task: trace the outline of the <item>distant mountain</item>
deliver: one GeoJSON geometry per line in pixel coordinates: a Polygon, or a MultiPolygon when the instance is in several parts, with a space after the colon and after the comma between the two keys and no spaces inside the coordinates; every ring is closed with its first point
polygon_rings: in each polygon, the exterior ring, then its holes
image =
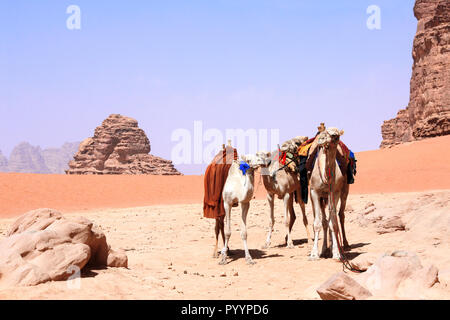
{"type": "Polygon", "coordinates": [[[40,173],[47,174],[52,173],[59,174],[63,174],[65,169],[68,169],[68,162],[73,159],[73,155],[78,151],[79,142],[70,143],[66,143],[60,148],[51,148],[43,150],[38,146],[33,146],[27,142],[22,142],[15,147],[11,153],[9,160],[0,153],[0,171],[5,172],[36,173],[40,173]]]}
{"type": "Polygon", "coordinates": [[[22,142],[15,147],[11,153],[8,163],[8,171],[12,172],[31,173],[50,173],[50,170],[48,169],[42,156],[42,151],[39,146],[35,147],[27,142],[22,142]]]}
{"type": "Polygon", "coordinates": [[[0,172],[4,172],[8,171],[8,162],[7,158],[3,155],[1,151],[0,152],[0,172]]]}
{"type": "Polygon", "coordinates": [[[47,167],[50,171],[52,173],[64,174],[66,169],[70,168],[68,165],[69,161],[73,160],[74,155],[77,153],[80,142],[74,142],[72,143],[66,143],[60,148],[51,148],[43,150],[42,153],[45,163],[47,167]]]}

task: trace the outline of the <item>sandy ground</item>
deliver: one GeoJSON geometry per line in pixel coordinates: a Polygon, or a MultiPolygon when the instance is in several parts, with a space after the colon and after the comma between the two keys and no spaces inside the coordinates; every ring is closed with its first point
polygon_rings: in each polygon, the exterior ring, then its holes
{"type": "MultiPolygon", "coordinates": [[[[136,176],[82,176],[0,173],[0,217],[12,217],[37,208],[48,207],[66,212],[77,211],[89,211],[93,209],[122,208],[167,204],[194,204],[203,202],[203,176],[150,176],[146,175],[136,176]]],[[[350,187],[353,194],[405,192],[450,189],[450,135],[402,145],[388,149],[356,153],[358,169],[355,184],[350,187]]],[[[257,191],[256,199],[265,199],[264,187],[259,187],[257,191]]],[[[256,177],[256,183],[260,178],[256,177]]]]}
{"type": "MultiPolygon", "coordinates": [[[[79,289],[70,287],[66,281],[42,284],[35,287],[15,288],[0,290],[0,299],[319,299],[315,289],[334,273],[342,270],[342,265],[330,259],[308,261],[310,246],[306,242],[306,233],[300,218],[296,222],[293,233],[295,249],[288,249],[283,246],[285,236],[281,200],[276,201],[276,224],[271,247],[266,250],[261,249],[265,239],[269,220],[264,186],[257,187],[257,199],[252,201],[248,219],[248,241],[252,256],[257,263],[252,266],[245,264],[243,248],[239,233],[239,209],[234,207],[232,215],[233,229],[230,246],[232,254],[227,265],[221,266],[212,256],[214,241],[213,228],[214,220],[202,218],[203,176],[78,176],[19,174],[0,174],[0,239],[4,237],[8,227],[18,215],[33,209],[47,207],[57,209],[69,216],[83,215],[100,225],[112,247],[126,249],[129,259],[129,269],[113,268],[83,272],[79,289]]],[[[411,250],[417,253],[425,265],[431,263],[441,270],[450,270],[450,147],[450,136],[406,144],[394,148],[359,153],[356,183],[351,186],[347,210],[347,234],[352,247],[348,256],[353,259],[362,253],[382,253],[395,250],[411,250]],[[407,230],[378,235],[377,214],[381,218],[399,214],[407,223],[407,230]],[[372,203],[376,209],[365,217],[366,207],[372,203]]],[[[450,299],[450,289],[437,283],[426,298],[450,299]]],[[[307,204],[307,211],[310,224],[312,220],[311,204],[307,204]]]]}
{"type": "MultiPolygon", "coordinates": [[[[256,265],[247,265],[244,258],[243,247],[239,234],[239,208],[234,208],[232,214],[232,233],[230,247],[232,251],[228,264],[224,266],[218,264],[219,259],[212,259],[213,241],[213,220],[202,218],[202,208],[201,204],[179,205],[166,205],[125,209],[98,210],[68,214],[69,216],[82,214],[101,226],[111,246],[126,249],[129,259],[129,268],[111,268],[100,270],[92,270],[83,274],[79,288],[69,288],[67,282],[53,282],[31,287],[0,290],[0,299],[319,299],[315,290],[334,273],[342,270],[342,264],[331,259],[308,261],[309,246],[306,242],[306,233],[300,218],[296,222],[293,233],[295,249],[284,248],[284,231],[281,199],[276,201],[276,223],[271,248],[264,250],[260,249],[265,239],[268,222],[268,206],[264,200],[253,200],[248,219],[248,243],[256,265]]],[[[362,253],[381,253],[397,250],[411,250],[416,252],[424,265],[431,263],[441,270],[450,270],[450,252],[449,225],[434,225],[433,221],[442,224],[442,218],[447,218],[450,201],[450,190],[413,193],[351,195],[348,202],[347,221],[348,237],[352,248],[348,255],[351,259],[362,253]],[[361,220],[366,207],[372,203],[376,206],[374,212],[382,215],[403,214],[412,230],[378,235],[376,223],[365,223],[361,220]],[[417,228],[417,220],[431,211],[435,212],[417,228]]],[[[450,289],[437,283],[426,298],[450,299],[450,289]]],[[[1,219],[0,224],[0,238],[4,236],[7,227],[14,219],[1,219]]],[[[311,206],[307,205],[308,219],[312,222],[311,206]]]]}

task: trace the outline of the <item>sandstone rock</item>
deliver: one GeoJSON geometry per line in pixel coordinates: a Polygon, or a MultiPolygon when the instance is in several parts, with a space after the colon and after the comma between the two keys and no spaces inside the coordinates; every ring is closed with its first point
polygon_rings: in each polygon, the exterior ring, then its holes
{"type": "Polygon", "coordinates": [[[398,298],[397,291],[401,283],[409,279],[414,279],[419,271],[423,268],[419,259],[414,253],[402,251],[395,251],[390,254],[385,254],[378,258],[377,261],[362,274],[357,276],[357,281],[371,292],[375,296],[385,299],[391,299],[398,298]]]}
{"type": "Polygon", "coordinates": [[[450,269],[445,269],[443,270],[439,270],[438,273],[438,279],[439,283],[445,287],[446,287],[450,288],[450,269]]]}
{"type": "Polygon", "coordinates": [[[317,291],[322,300],[360,300],[369,298],[372,294],[365,288],[352,278],[343,272],[340,272],[335,274],[318,288],[317,291]]]}
{"type": "Polygon", "coordinates": [[[382,132],[383,140],[380,147],[386,147],[401,143],[425,138],[450,134],[450,80],[450,33],[450,2],[446,0],[416,0],[414,13],[418,21],[417,31],[413,45],[413,68],[410,86],[410,100],[406,109],[400,110],[395,118],[384,122],[382,126],[382,132]]]}
{"type": "Polygon", "coordinates": [[[434,284],[438,282],[438,276],[439,270],[434,265],[430,265],[430,266],[422,268],[423,269],[418,272],[417,277],[418,280],[421,285],[427,288],[431,288],[434,284]]]}
{"type": "Polygon", "coordinates": [[[178,175],[180,174],[174,167],[171,161],[160,158],[149,154],[151,149],[149,140],[143,130],[138,127],[138,122],[134,119],[117,114],[113,114],[103,121],[102,125],[96,128],[93,138],[88,138],[81,143],[77,152],[73,160],[69,162],[69,169],[65,171],[68,174],[146,174],[169,175],[178,175]]]}
{"type": "Polygon", "coordinates": [[[401,217],[395,216],[388,219],[379,225],[377,232],[379,234],[389,233],[397,231],[404,231],[405,229],[405,224],[402,220],[401,217]]]}
{"type": "Polygon", "coordinates": [[[379,255],[378,254],[368,253],[364,253],[359,255],[350,262],[359,270],[365,271],[371,266],[375,263],[379,255]]]}
{"type": "Polygon", "coordinates": [[[80,270],[87,266],[92,267],[117,266],[126,266],[127,258],[124,252],[111,250],[107,243],[105,235],[89,220],[83,217],[68,219],[58,212],[50,209],[38,209],[27,213],[17,219],[8,230],[6,238],[0,241],[0,286],[26,286],[35,285],[48,281],[66,280],[72,275],[74,266],[80,270]]]}
{"type": "Polygon", "coordinates": [[[127,268],[128,266],[128,259],[126,254],[124,250],[116,250],[110,249],[109,252],[107,259],[107,266],[110,267],[123,267],[127,268]]]}
{"type": "MultiPolygon", "coordinates": [[[[322,299],[425,299],[433,295],[432,290],[435,283],[438,282],[438,270],[433,264],[423,268],[419,259],[415,253],[403,251],[396,251],[381,255],[366,271],[358,275],[352,274],[339,273],[334,275],[317,290],[322,299]]],[[[351,263],[356,263],[355,258],[351,263]]]]}

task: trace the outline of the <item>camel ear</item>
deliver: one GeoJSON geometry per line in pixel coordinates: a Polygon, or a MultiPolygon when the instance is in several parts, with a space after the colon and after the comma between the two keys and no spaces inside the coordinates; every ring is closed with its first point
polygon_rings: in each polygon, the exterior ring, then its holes
{"type": "Polygon", "coordinates": [[[341,130],[339,133],[340,137],[341,136],[344,134],[344,130],[341,130]]]}

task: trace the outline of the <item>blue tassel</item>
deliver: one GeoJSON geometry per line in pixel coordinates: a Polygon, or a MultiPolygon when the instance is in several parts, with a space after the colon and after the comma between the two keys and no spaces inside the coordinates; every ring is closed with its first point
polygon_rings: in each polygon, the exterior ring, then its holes
{"type": "Polygon", "coordinates": [[[241,161],[240,164],[239,168],[243,173],[243,175],[245,175],[247,170],[251,167],[246,163],[247,162],[241,161]]]}

